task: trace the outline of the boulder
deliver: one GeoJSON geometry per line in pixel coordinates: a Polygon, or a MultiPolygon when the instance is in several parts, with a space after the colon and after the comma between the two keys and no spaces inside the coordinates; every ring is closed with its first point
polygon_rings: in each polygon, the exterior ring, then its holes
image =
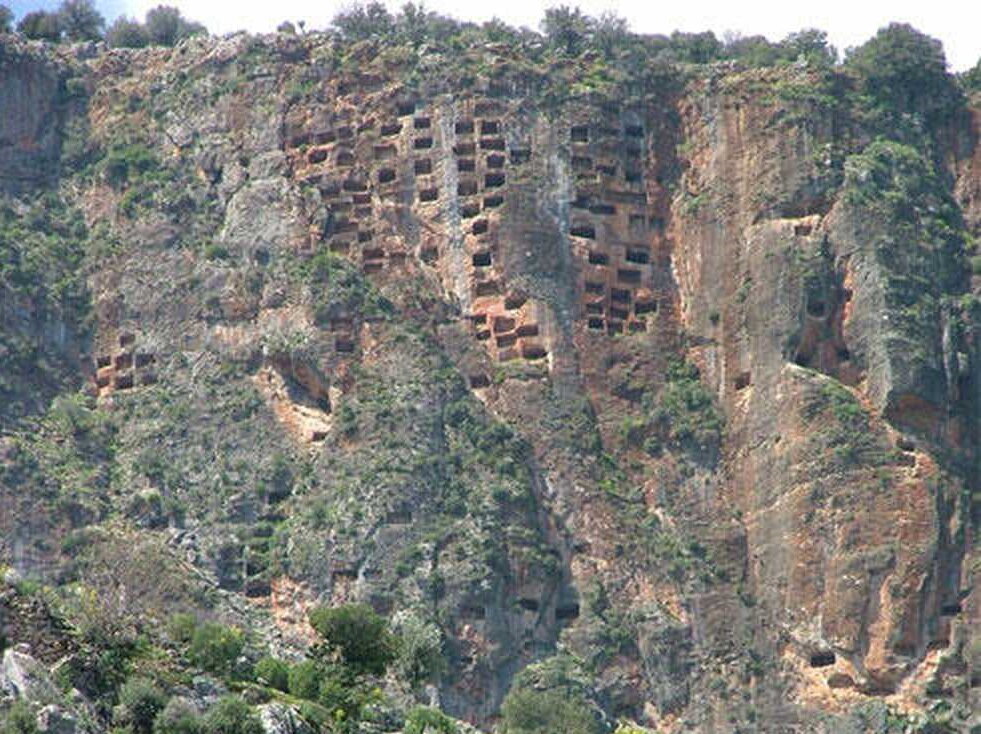
{"type": "Polygon", "coordinates": [[[293,707],[278,703],[268,703],[257,707],[258,715],[264,731],[268,734],[313,734],[313,730],[299,715],[293,707]]]}
{"type": "Polygon", "coordinates": [[[58,691],[52,680],[46,667],[31,656],[24,645],[18,645],[13,648],[4,651],[0,667],[0,691],[16,698],[36,699],[51,695],[57,695],[58,691]]]}
{"type": "Polygon", "coordinates": [[[46,705],[38,713],[36,719],[38,734],[75,734],[77,727],[76,718],[69,712],[55,705],[46,705]]]}

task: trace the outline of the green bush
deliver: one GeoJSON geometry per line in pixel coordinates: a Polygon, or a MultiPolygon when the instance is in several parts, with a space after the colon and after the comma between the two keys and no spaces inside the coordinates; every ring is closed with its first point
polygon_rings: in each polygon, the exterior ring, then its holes
{"type": "Polygon", "coordinates": [[[328,647],[338,652],[344,662],[355,672],[382,675],[387,667],[395,658],[395,641],[388,629],[386,620],[374,612],[369,606],[362,604],[351,604],[335,607],[319,607],[309,614],[311,624],[324,640],[328,647]]]}
{"type": "Polygon", "coordinates": [[[202,726],[202,720],[196,709],[186,701],[176,698],[171,700],[157,716],[153,725],[153,734],[200,734],[202,726]]]}
{"type": "Polygon", "coordinates": [[[193,614],[179,612],[173,614],[167,622],[167,634],[176,642],[186,644],[190,643],[194,635],[197,625],[197,619],[193,614]]]}
{"type": "Polygon", "coordinates": [[[306,660],[295,664],[288,670],[288,690],[291,695],[308,700],[316,700],[319,694],[322,678],[322,671],[316,661],[306,660]]]}
{"type": "Polygon", "coordinates": [[[129,727],[137,734],[148,734],[152,731],[155,718],[165,708],[166,698],[162,691],[150,680],[143,678],[132,678],[122,685],[119,692],[119,706],[114,715],[114,722],[129,727]]]}
{"type": "Polygon", "coordinates": [[[667,372],[667,381],[658,395],[652,410],[652,420],[660,435],[665,437],[671,444],[682,445],[692,442],[700,446],[711,446],[717,444],[720,439],[723,426],[723,416],[716,407],[711,392],[700,382],[698,368],[680,360],[669,365],[667,372]]]}
{"type": "Polygon", "coordinates": [[[400,612],[392,619],[392,627],[396,636],[396,668],[400,676],[410,683],[416,683],[429,679],[438,674],[445,668],[445,661],[442,650],[442,634],[436,625],[410,612],[400,612]]]}
{"type": "Polygon", "coordinates": [[[157,159],[153,152],[144,145],[140,144],[130,144],[112,148],[107,154],[102,164],[104,174],[108,183],[113,186],[119,186],[143,174],[155,169],[158,165],[157,159]]]}
{"type": "Polygon", "coordinates": [[[15,701],[9,709],[0,718],[0,734],[35,734],[37,730],[35,714],[31,707],[26,701],[20,699],[15,701]]]}
{"type": "Polygon", "coordinates": [[[221,675],[227,675],[232,671],[235,661],[242,652],[244,645],[243,634],[238,630],[215,622],[211,622],[200,626],[195,631],[192,638],[189,653],[192,662],[210,672],[221,675]]]}
{"type": "Polygon", "coordinates": [[[416,705],[408,714],[404,728],[404,734],[457,734],[458,728],[454,721],[438,709],[416,705]]]}
{"type": "Polygon", "coordinates": [[[558,732],[565,734],[600,734],[602,729],[598,720],[585,701],[566,692],[557,690],[541,691],[532,689],[518,690],[513,689],[504,700],[501,710],[505,734],[554,734],[558,732]]]}
{"type": "Polygon", "coordinates": [[[289,677],[290,669],[288,664],[281,660],[271,657],[264,657],[258,661],[255,667],[255,678],[257,682],[265,683],[268,686],[285,692],[289,690],[289,677]]]}
{"type": "Polygon", "coordinates": [[[204,716],[201,730],[202,734],[264,734],[263,726],[249,705],[241,697],[229,695],[220,699],[204,716]]]}

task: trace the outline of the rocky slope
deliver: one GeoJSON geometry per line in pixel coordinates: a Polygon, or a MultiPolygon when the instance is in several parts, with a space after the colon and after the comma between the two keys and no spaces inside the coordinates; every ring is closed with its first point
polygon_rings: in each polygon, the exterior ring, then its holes
{"type": "MultiPolygon", "coordinates": [[[[588,699],[609,720],[626,716],[656,731],[886,731],[890,717],[940,711],[961,727],[979,706],[981,600],[975,587],[979,396],[978,309],[967,255],[981,225],[978,111],[964,104],[922,135],[936,145],[886,139],[857,112],[843,73],[797,65],[774,70],[704,65],[628,88],[569,86],[561,76],[530,72],[517,52],[499,45],[468,49],[469,76],[435,60],[422,76],[369,44],[346,48],[318,35],[189,40],[174,49],[55,51],[8,44],[0,84],[0,185],[5,191],[0,405],[0,557],[12,577],[90,591],[124,619],[136,608],[150,630],[173,611],[197,607],[250,630],[258,648],[296,656],[313,640],[305,615],[314,604],[365,601],[387,617],[409,609],[441,631],[446,664],[426,696],[454,717],[490,729],[517,671],[562,652],[587,679],[588,699]]],[[[66,655],[56,644],[26,639],[19,605],[4,600],[8,644],[27,641],[66,655]]]]}

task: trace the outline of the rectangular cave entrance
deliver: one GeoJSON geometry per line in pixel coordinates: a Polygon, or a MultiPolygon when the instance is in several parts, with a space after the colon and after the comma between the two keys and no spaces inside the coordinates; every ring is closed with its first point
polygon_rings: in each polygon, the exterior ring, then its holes
{"type": "Polygon", "coordinates": [[[836,658],[835,654],[830,651],[819,651],[811,654],[810,659],[810,667],[827,667],[835,664],[836,658]]]}

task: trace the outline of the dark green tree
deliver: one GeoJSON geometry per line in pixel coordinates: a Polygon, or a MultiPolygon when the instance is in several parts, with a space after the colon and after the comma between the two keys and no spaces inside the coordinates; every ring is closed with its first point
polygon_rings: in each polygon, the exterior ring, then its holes
{"type": "Polygon", "coordinates": [[[45,11],[32,11],[24,16],[17,25],[18,32],[29,39],[56,42],[60,40],[62,31],[59,14],[45,11]]]}
{"type": "Polygon", "coordinates": [[[683,62],[701,64],[712,62],[722,57],[723,45],[711,31],[699,33],[684,33],[676,30],[670,37],[670,44],[671,54],[676,61],[683,62]]]}
{"type": "Polygon", "coordinates": [[[631,46],[633,40],[627,20],[611,11],[607,11],[601,14],[592,24],[592,45],[608,59],[613,59],[618,57],[631,46]]]}
{"type": "Polygon", "coordinates": [[[201,24],[185,19],[176,7],[160,5],[148,11],[146,15],[145,24],[150,41],[152,45],[173,46],[185,38],[195,35],[206,34],[207,30],[201,24]]]}
{"type": "Polygon", "coordinates": [[[12,32],[13,24],[13,14],[8,6],[0,4],[0,33],[8,33],[12,32]]]}
{"type": "Polygon", "coordinates": [[[577,56],[584,51],[590,39],[591,31],[591,20],[578,8],[562,5],[546,9],[544,18],[540,26],[550,47],[568,56],[577,56]]]}
{"type": "Polygon", "coordinates": [[[806,29],[790,34],[779,43],[784,57],[791,62],[802,58],[810,65],[823,68],[833,67],[837,60],[837,51],[834,46],[828,43],[827,32],[816,29],[806,29]]]}
{"type": "Polygon", "coordinates": [[[972,92],[981,91],[981,59],[979,59],[978,63],[971,69],[965,72],[961,76],[961,80],[964,88],[972,92]]]}
{"type": "Polygon", "coordinates": [[[388,37],[393,33],[395,26],[395,19],[381,2],[374,1],[364,5],[359,4],[334,16],[330,25],[346,40],[355,41],[388,37]]]}
{"type": "Polygon", "coordinates": [[[73,41],[93,41],[101,38],[105,27],[105,21],[103,17],[96,9],[92,0],[63,0],[58,12],[62,31],[67,39],[73,41]]]}
{"type": "Polygon", "coordinates": [[[894,23],[882,29],[869,41],[848,53],[845,65],[856,77],[860,88],[870,104],[886,115],[919,114],[932,121],[952,111],[961,101],[961,94],[952,76],[948,73],[946,60],[941,42],[922,33],[907,24],[894,23]]]}
{"type": "Polygon", "coordinates": [[[369,606],[362,604],[350,604],[336,607],[319,607],[309,614],[311,624],[324,640],[328,650],[336,651],[344,663],[357,673],[383,675],[387,666],[395,659],[396,645],[385,619],[374,612],[369,606]]]}
{"type": "Polygon", "coordinates": [[[142,24],[135,20],[124,16],[119,16],[106,31],[105,38],[109,46],[115,48],[141,48],[149,45],[150,40],[147,30],[142,24]]]}
{"type": "Polygon", "coordinates": [[[774,65],[780,56],[781,49],[762,35],[744,37],[738,37],[727,40],[725,44],[725,56],[738,60],[752,67],[764,67],[774,65]]]}

